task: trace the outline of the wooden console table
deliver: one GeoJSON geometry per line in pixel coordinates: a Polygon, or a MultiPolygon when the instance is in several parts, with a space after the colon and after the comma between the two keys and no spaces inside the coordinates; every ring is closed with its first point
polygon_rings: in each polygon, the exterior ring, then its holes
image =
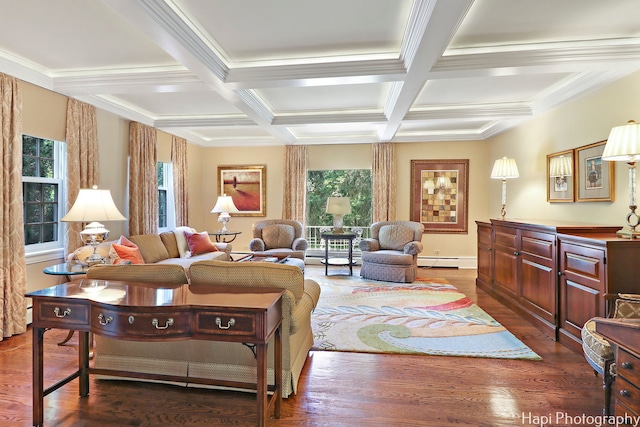
{"type": "Polygon", "coordinates": [[[87,280],[78,280],[26,294],[33,300],[33,426],[42,426],[44,421],[43,398],[78,377],[80,382],[80,397],[89,395],[89,374],[95,374],[255,389],[257,393],[258,425],[265,426],[267,412],[274,404],[274,416],[280,418],[282,374],[281,326],[282,320],[282,292],[270,289],[198,287],[183,285],[159,287],[153,284],[145,283],[87,280]],[[200,378],[130,372],[126,371],[93,368],[89,366],[89,332],[116,339],[144,341],[184,340],[189,339],[236,342],[255,345],[257,365],[257,385],[200,378]],[[45,389],[43,382],[43,340],[45,331],[52,328],[76,330],[80,332],[79,349],[79,366],[77,371],[45,389]],[[275,344],[274,359],[275,382],[273,386],[267,385],[267,345],[272,336],[275,344]],[[274,392],[269,400],[268,391],[274,392]]]}

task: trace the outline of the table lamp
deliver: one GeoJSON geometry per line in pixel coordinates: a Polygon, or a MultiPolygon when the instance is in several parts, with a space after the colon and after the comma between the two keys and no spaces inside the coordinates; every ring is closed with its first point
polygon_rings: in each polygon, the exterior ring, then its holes
{"type": "Polygon", "coordinates": [[[636,231],[636,227],[640,222],[638,215],[635,211],[637,207],[635,197],[635,180],[636,176],[635,169],[635,162],[640,159],[640,125],[631,120],[625,125],[614,127],[611,131],[602,155],[602,160],[615,161],[623,161],[628,164],[629,172],[629,182],[630,200],[629,204],[630,212],[626,218],[629,230],[622,229],[617,232],[618,236],[632,239],[640,235],[640,231],[636,231]]]}
{"type": "Polygon", "coordinates": [[[127,220],[116,207],[109,190],[99,190],[96,185],[89,189],[80,189],[77,197],[72,207],[61,220],[64,222],[80,222],[87,223],[84,228],[80,233],[80,237],[84,244],[93,246],[93,253],[84,261],[89,265],[91,265],[105,262],[105,258],[97,253],[97,246],[108,238],[109,232],[99,221],[122,221],[127,220]]]}
{"type": "Polygon", "coordinates": [[[326,210],[326,214],[333,214],[333,233],[339,234],[344,233],[343,226],[343,219],[344,215],[351,214],[350,197],[329,197],[327,201],[326,210]]]}
{"type": "Polygon", "coordinates": [[[495,161],[491,174],[491,179],[502,179],[502,197],[501,218],[504,219],[506,215],[506,180],[508,179],[519,178],[519,172],[515,160],[505,157],[504,157],[495,161]]]}
{"type": "Polygon", "coordinates": [[[227,234],[228,230],[225,225],[230,221],[230,217],[229,213],[238,213],[240,212],[235,205],[233,201],[231,196],[227,196],[226,194],[221,195],[223,196],[219,196],[214,207],[211,211],[211,213],[219,213],[218,222],[220,222],[224,225],[220,231],[227,234]]]}

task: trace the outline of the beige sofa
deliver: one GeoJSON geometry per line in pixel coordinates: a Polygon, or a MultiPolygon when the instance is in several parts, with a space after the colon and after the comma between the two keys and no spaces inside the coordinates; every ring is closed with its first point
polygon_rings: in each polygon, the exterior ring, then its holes
{"type": "MultiPolygon", "coordinates": [[[[285,289],[283,300],[283,331],[282,336],[283,358],[282,370],[283,388],[282,393],[284,398],[296,392],[299,377],[313,342],[310,318],[320,296],[320,287],[314,280],[305,279],[300,268],[291,265],[264,263],[234,263],[213,260],[193,263],[188,270],[190,286],[209,286],[260,287],[285,289]]],[[[200,377],[233,382],[256,383],[256,362],[251,349],[239,343],[218,342],[193,340],[185,341],[149,342],[121,341],[96,336],[95,367],[101,368],[161,374],[200,377]]],[[[147,269],[149,279],[136,273],[136,280],[152,281],[155,276],[152,266],[139,266],[133,265],[128,267],[138,273],[147,269]]],[[[91,278],[114,279],[100,274],[119,268],[115,267],[95,267],[90,270],[91,278]]],[[[269,345],[268,383],[274,383],[273,362],[273,345],[269,345]]],[[[177,282],[182,280],[178,270],[173,274],[163,271],[164,277],[173,276],[177,282]]],[[[158,283],[158,288],[165,286],[158,283]]]]}
{"type": "MultiPolygon", "coordinates": [[[[194,262],[206,260],[218,260],[227,261],[231,259],[230,255],[232,247],[230,243],[222,243],[212,242],[219,251],[204,253],[192,257],[187,254],[188,247],[185,248],[186,240],[179,239],[178,237],[183,231],[183,227],[174,231],[165,232],[158,234],[147,234],[132,236],[127,238],[138,246],[146,264],[175,264],[180,265],[186,269],[194,262]]],[[[81,261],[87,258],[92,252],[93,248],[89,246],[84,246],[77,249],[68,256],[68,261],[81,261]]],[[[99,244],[97,248],[98,253],[110,261],[110,251],[111,245],[117,241],[107,241],[99,244]]],[[[76,275],[74,279],[83,278],[76,275]]]]}

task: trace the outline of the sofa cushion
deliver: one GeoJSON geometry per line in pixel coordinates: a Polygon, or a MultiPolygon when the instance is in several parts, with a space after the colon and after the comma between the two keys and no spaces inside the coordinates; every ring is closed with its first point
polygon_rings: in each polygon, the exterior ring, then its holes
{"type": "Polygon", "coordinates": [[[184,232],[186,231],[191,232],[195,232],[196,230],[190,227],[184,226],[176,227],[173,231],[176,238],[177,245],[180,257],[185,257],[187,252],[189,251],[188,244],[184,232]]]}
{"type": "Polygon", "coordinates": [[[179,253],[176,237],[172,230],[168,232],[164,232],[159,235],[169,255],[169,258],[180,258],[180,251],[179,253]]]}
{"type": "Polygon", "coordinates": [[[380,228],[379,235],[380,249],[389,249],[402,251],[406,243],[413,241],[414,237],[414,232],[411,228],[401,225],[385,225],[380,228]]]}
{"type": "Polygon", "coordinates": [[[133,243],[137,245],[144,259],[145,263],[154,263],[169,258],[169,254],[160,237],[158,234],[145,234],[141,235],[131,236],[130,239],[133,243]]]}
{"type": "Polygon", "coordinates": [[[286,224],[272,224],[265,226],[262,230],[262,239],[265,243],[266,249],[281,248],[291,248],[295,235],[295,231],[293,226],[286,224]]]}
{"type": "Polygon", "coordinates": [[[213,245],[207,232],[193,233],[186,231],[184,233],[186,237],[190,253],[190,256],[193,256],[205,253],[218,251],[218,249],[213,245]]]}
{"type": "Polygon", "coordinates": [[[126,260],[131,261],[132,264],[145,264],[145,261],[138,247],[133,247],[117,244],[119,243],[113,243],[112,246],[115,252],[117,253],[119,260],[126,260]]]}

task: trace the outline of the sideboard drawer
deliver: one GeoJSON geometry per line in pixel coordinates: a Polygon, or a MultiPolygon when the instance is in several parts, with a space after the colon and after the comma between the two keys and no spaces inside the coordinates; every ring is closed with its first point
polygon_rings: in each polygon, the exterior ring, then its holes
{"type": "Polygon", "coordinates": [[[623,378],[618,376],[615,381],[616,400],[621,403],[635,413],[640,413],[640,390],[632,384],[623,378]]]}
{"type": "Polygon", "coordinates": [[[43,302],[40,307],[37,321],[47,323],[43,326],[51,325],[53,327],[61,327],[67,329],[71,329],[89,326],[89,304],[69,303],[62,301],[56,302],[43,302]]]}
{"type": "Polygon", "coordinates": [[[191,331],[191,314],[188,312],[181,312],[177,311],[167,312],[131,313],[125,310],[112,310],[103,308],[94,310],[91,318],[92,329],[103,331],[102,335],[116,335],[122,339],[130,339],[134,340],[140,338],[147,340],[173,338],[182,336],[187,337],[191,331]]]}
{"type": "Polygon", "coordinates": [[[229,336],[233,335],[242,336],[255,336],[257,330],[255,320],[255,316],[249,313],[245,314],[237,313],[230,314],[225,312],[201,312],[196,314],[195,331],[197,333],[213,335],[224,335],[229,336]]]}

